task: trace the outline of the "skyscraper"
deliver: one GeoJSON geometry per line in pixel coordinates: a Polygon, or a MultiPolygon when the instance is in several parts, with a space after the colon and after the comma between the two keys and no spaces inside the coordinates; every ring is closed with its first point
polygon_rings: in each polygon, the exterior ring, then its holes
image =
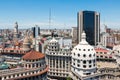
{"type": "Polygon", "coordinates": [[[36,24],[35,27],[32,27],[33,35],[34,39],[35,38],[40,34],[40,26],[39,28],[36,24]]]}
{"type": "Polygon", "coordinates": [[[86,34],[87,38],[86,37],[87,42],[91,45],[97,45],[98,42],[100,42],[100,13],[93,11],[80,11],[82,12],[78,12],[77,16],[77,20],[78,34],[77,32],[78,38],[78,44],[81,40],[81,35],[83,31],[84,30],[86,34]]]}
{"type": "Polygon", "coordinates": [[[14,37],[17,38],[18,38],[18,24],[19,23],[15,22],[14,31],[14,37]]]}

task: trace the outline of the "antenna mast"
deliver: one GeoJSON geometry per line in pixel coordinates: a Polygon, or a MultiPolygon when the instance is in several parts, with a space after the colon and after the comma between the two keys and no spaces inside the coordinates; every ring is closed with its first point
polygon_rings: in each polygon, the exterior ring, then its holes
{"type": "Polygon", "coordinates": [[[51,7],[49,10],[49,28],[50,30],[51,22],[51,7]]]}

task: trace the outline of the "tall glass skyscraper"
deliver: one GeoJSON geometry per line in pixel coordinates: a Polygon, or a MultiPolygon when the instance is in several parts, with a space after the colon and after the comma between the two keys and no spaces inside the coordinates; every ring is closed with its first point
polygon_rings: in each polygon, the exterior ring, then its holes
{"type": "Polygon", "coordinates": [[[93,11],[80,11],[82,12],[78,12],[77,17],[78,20],[77,21],[78,33],[77,31],[78,37],[78,42],[82,41],[81,40],[81,35],[83,31],[84,30],[86,34],[87,38],[86,37],[87,42],[91,45],[97,45],[98,43],[99,41],[100,43],[100,13],[93,11]]]}

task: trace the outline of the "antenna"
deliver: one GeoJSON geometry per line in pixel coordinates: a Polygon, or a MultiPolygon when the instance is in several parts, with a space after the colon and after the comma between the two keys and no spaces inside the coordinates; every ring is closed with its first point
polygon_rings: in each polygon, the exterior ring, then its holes
{"type": "Polygon", "coordinates": [[[51,7],[49,10],[49,28],[50,30],[51,22],[51,7]]]}

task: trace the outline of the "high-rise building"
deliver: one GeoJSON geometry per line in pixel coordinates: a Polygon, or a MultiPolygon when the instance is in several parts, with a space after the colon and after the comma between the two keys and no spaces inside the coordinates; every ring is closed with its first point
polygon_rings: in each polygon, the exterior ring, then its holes
{"type": "Polygon", "coordinates": [[[14,28],[14,37],[17,38],[18,38],[18,23],[16,21],[14,28]]]}
{"type": "Polygon", "coordinates": [[[76,43],[77,41],[77,27],[72,27],[72,43],[76,43]]]}
{"type": "Polygon", "coordinates": [[[78,44],[81,40],[81,35],[83,31],[84,30],[86,34],[87,38],[86,39],[90,45],[97,45],[98,42],[100,42],[100,13],[93,11],[80,11],[82,12],[78,12],[77,17],[78,21],[77,19],[78,34],[77,32],[78,36],[78,44]]]}
{"type": "Polygon", "coordinates": [[[40,34],[40,27],[38,27],[37,25],[34,27],[32,27],[33,35],[34,39],[35,38],[40,34]]]}

